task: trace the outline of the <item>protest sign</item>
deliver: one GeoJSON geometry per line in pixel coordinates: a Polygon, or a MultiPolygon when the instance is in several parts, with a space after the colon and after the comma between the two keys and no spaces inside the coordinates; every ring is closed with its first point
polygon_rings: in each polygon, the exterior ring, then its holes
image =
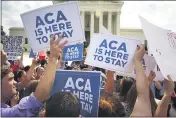
{"type": "Polygon", "coordinates": [[[81,107],[81,115],[84,117],[97,117],[98,115],[100,90],[100,72],[90,72],[82,71],[84,72],[78,71],[57,71],[56,74],[55,78],[56,78],[54,82],[53,87],[51,91],[51,95],[52,95],[57,92],[62,91],[66,91],[71,92],[76,95],[79,100],[81,107]]]}
{"type": "Polygon", "coordinates": [[[85,41],[85,38],[83,30],[80,16],[80,12],[78,2],[68,2],[64,3],[56,4],[34,10],[21,14],[21,18],[27,35],[31,44],[33,51],[36,52],[41,51],[39,50],[49,49],[50,37],[54,34],[58,35],[61,34],[63,39],[64,40],[68,40],[68,44],[76,44],[76,43],[85,41]]]}
{"type": "Polygon", "coordinates": [[[164,80],[164,76],[162,74],[158,65],[156,65],[154,69],[154,71],[156,75],[157,76],[153,79],[157,80],[161,80],[160,81],[164,80]]]}
{"type": "Polygon", "coordinates": [[[6,52],[8,60],[17,60],[18,57],[22,55],[22,41],[23,37],[21,36],[6,36],[4,37],[3,46],[3,50],[6,52]]]}
{"type": "Polygon", "coordinates": [[[63,61],[82,61],[83,59],[83,44],[75,44],[77,45],[72,45],[64,47],[63,50],[63,61]]]}
{"type": "MultiPolygon", "coordinates": [[[[151,56],[147,56],[149,55],[145,54],[142,61],[142,64],[144,68],[145,73],[147,77],[149,76],[150,72],[154,70],[156,64],[155,59],[151,56]]],[[[133,68],[133,72],[130,73],[126,72],[122,72],[116,71],[117,76],[118,75],[125,76],[129,77],[136,78],[136,71],[134,66],[133,68]]]]}
{"type": "Polygon", "coordinates": [[[133,65],[133,61],[132,61],[137,45],[140,45],[141,42],[138,40],[126,38],[124,37],[107,35],[103,34],[94,34],[94,35],[91,40],[91,42],[88,48],[87,56],[86,57],[85,64],[97,67],[103,68],[108,70],[117,71],[128,72],[126,71],[131,71],[133,70],[128,70],[131,65],[133,65]]]}
{"type": "Polygon", "coordinates": [[[176,66],[176,62],[175,64],[176,56],[176,46],[175,48],[176,40],[176,33],[172,32],[168,30],[163,29],[154,25],[150,23],[145,19],[141,17],[140,18],[141,24],[146,38],[148,42],[148,44],[150,48],[150,50],[154,57],[156,61],[156,62],[160,68],[161,71],[164,77],[167,78],[167,75],[170,75],[173,80],[176,80],[176,72],[175,74],[176,66]]]}
{"type": "Polygon", "coordinates": [[[35,58],[36,56],[36,52],[35,54],[31,48],[31,50],[29,56],[29,58],[35,58]]]}

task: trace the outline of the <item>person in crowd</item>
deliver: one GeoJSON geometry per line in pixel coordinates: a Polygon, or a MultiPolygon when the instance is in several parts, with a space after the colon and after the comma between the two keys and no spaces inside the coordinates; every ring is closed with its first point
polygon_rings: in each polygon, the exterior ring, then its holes
{"type": "Polygon", "coordinates": [[[69,92],[60,92],[56,93],[49,98],[46,103],[46,109],[45,114],[46,112],[45,116],[48,117],[79,117],[80,113],[81,106],[76,96],[69,92]]]}
{"type": "Polygon", "coordinates": [[[143,66],[141,62],[145,53],[145,50],[144,45],[140,45],[142,46],[137,46],[137,48],[134,55],[134,63],[136,71],[136,86],[137,96],[134,106],[132,113],[130,116],[146,116],[150,117],[152,116],[151,107],[150,96],[149,96],[150,94],[149,83],[147,78],[145,74],[145,72],[143,66]]]}
{"type": "Polygon", "coordinates": [[[43,78],[44,68],[40,66],[39,65],[36,69],[36,74],[35,72],[36,76],[35,74],[35,80],[39,80],[43,78]]]}
{"type": "Polygon", "coordinates": [[[158,104],[158,106],[155,113],[155,116],[160,117],[167,117],[168,115],[169,109],[168,111],[169,104],[171,101],[171,97],[174,90],[174,88],[175,86],[173,81],[169,75],[166,77],[168,77],[168,81],[167,79],[164,79],[163,83],[164,87],[164,94],[161,100],[158,104]]]}
{"type": "Polygon", "coordinates": [[[120,91],[120,85],[121,81],[123,78],[123,76],[115,75],[114,86],[114,92],[119,93],[120,91]]]}
{"type": "Polygon", "coordinates": [[[151,86],[153,94],[154,94],[155,98],[158,98],[156,99],[161,100],[164,94],[164,86],[162,81],[155,80],[152,82],[152,86],[151,86]]]}
{"type": "Polygon", "coordinates": [[[61,36],[56,40],[54,42],[54,35],[50,41],[50,50],[51,52],[48,64],[47,65],[45,73],[44,71],[44,75],[45,75],[43,79],[41,79],[34,93],[31,93],[30,96],[25,97],[22,99],[21,99],[19,103],[12,107],[11,107],[7,105],[7,101],[11,100],[14,96],[15,95],[17,95],[16,87],[14,85],[14,76],[12,72],[10,70],[10,66],[8,63],[4,63],[1,69],[2,88],[1,103],[1,116],[4,117],[21,116],[25,117],[36,116],[38,115],[39,111],[42,107],[43,103],[47,100],[50,94],[51,89],[54,81],[56,69],[56,62],[59,56],[61,55],[62,49],[65,45],[68,42],[66,41],[65,41],[61,43],[60,44],[61,36]]]}
{"type": "Polygon", "coordinates": [[[23,62],[23,50],[22,53],[21,58],[18,58],[16,61],[15,59],[13,65],[11,65],[11,67],[13,71],[14,72],[18,71],[24,67],[23,62]]]}
{"type": "Polygon", "coordinates": [[[25,66],[23,70],[24,70],[27,74],[30,68],[30,66],[28,65],[26,66],[25,66]]]}
{"type": "Polygon", "coordinates": [[[113,87],[114,81],[114,72],[110,71],[107,71],[107,75],[106,76],[107,78],[105,86],[104,91],[101,91],[100,95],[101,95],[99,103],[100,107],[99,105],[99,117],[105,116],[108,117],[121,117],[126,116],[126,114],[123,106],[121,102],[119,101],[118,96],[117,96],[113,93],[114,85],[113,87]]]}
{"type": "Polygon", "coordinates": [[[171,102],[172,100],[171,104],[171,108],[169,112],[169,116],[172,117],[176,117],[176,82],[174,82],[175,86],[173,94],[172,92],[171,102]]]}
{"type": "MultiPolygon", "coordinates": [[[[127,113],[127,117],[129,117],[131,114],[133,110],[137,97],[136,83],[134,82],[127,94],[127,110],[129,110],[125,113],[127,113]]],[[[151,109],[150,107],[151,111],[153,117],[157,108],[157,104],[154,97],[152,92],[150,88],[150,97],[151,109]]]]}
{"type": "Polygon", "coordinates": [[[30,81],[28,85],[26,87],[24,91],[24,96],[23,97],[29,96],[33,91],[34,93],[39,82],[38,80],[33,80],[31,81],[30,81]]]}

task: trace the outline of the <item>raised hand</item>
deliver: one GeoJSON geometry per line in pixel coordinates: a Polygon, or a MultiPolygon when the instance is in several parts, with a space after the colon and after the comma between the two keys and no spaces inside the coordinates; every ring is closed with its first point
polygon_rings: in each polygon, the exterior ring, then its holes
{"type": "Polygon", "coordinates": [[[174,90],[175,85],[173,81],[169,75],[166,77],[168,77],[168,81],[167,79],[164,79],[163,84],[164,84],[165,94],[166,95],[171,96],[174,90]]]}
{"type": "Polygon", "coordinates": [[[61,42],[62,37],[60,34],[57,40],[55,40],[55,35],[53,35],[50,41],[50,58],[52,58],[59,59],[57,58],[61,57],[63,47],[67,44],[68,41],[65,41],[61,42]]]}
{"type": "Polygon", "coordinates": [[[135,63],[137,61],[140,61],[141,62],[143,57],[145,53],[145,48],[143,44],[141,46],[137,46],[137,48],[135,52],[134,59],[135,63]]]}
{"type": "Polygon", "coordinates": [[[152,81],[153,81],[153,80],[156,76],[155,72],[153,71],[151,71],[148,77],[149,80],[152,81]]]}
{"type": "Polygon", "coordinates": [[[16,106],[14,105],[18,104],[19,100],[19,92],[16,93],[18,94],[15,94],[11,100],[11,107],[16,106]]]}

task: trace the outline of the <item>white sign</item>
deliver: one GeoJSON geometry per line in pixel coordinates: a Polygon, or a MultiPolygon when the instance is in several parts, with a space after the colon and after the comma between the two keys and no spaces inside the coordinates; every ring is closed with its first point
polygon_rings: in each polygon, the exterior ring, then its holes
{"type": "Polygon", "coordinates": [[[100,32],[101,34],[114,35],[108,31],[102,24],[100,28],[100,32]]]}
{"type": "Polygon", "coordinates": [[[54,34],[58,35],[61,34],[64,40],[68,39],[68,44],[76,44],[76,43],[85,41],[85,37],[83,31],[81,19],[80,14],[79,6],[77,2],[66,2],[68,3],[57,4],[41,8],[34,10],[21,14],[22,21],[25,28],[25,31],[29,39],[31,45],[34,52],[37,52],[41,50],[49,49],[50,37],[54,34]]]}
{"type": "Polygon", "coordinates": [[[139,46],[141,42],[138,40],[126,38],[124,37],[107,35],[103,34],[94,34],[91,40],[90,44],[88,48],[87,56],[86,57],[85,64],[97,67],[103,68],[108,70],[117,71],[127,72],[130,66],[133,65],[133,59],[134,53],[138,44],[139,46]]]}
{"type": "Polygon", "coordinates": [[[160,81],[164,80],[164,77],[161,72],[159,67],[158,66],[157,64],[154,69],[154,71],[156,75],[157,76],[153,79],[157,80],[161,80],[160,81]]]}
{"type": "Polygon", "coordinates": [[[140,17],[140,19],[144,33],[148,42],[149,48],[150,46],[150,50],[154,57],[156,61],[156,62],[160,68],[161,71],[164,77],[167,78],[167,75],[170,75],[173,80],[176,80],[176,60],[176,33],[172,32],[168,30],[163,29],[154,25],[150,23],[146,20],[144,18],[140,17]]]}
{"type": "MultiPolygon", "coordinates": [[[[149,56],[145,54],[143,58],[142,62],[144,69],[145,72],[147,77],[149,76],[150,72],[154,70],[156,64],[155,59],[151,56],[149,56]]],[[[132,73],[122,72],[117,71],[116,74],[118,75],[125,76],[129,77],[136,78],[136,71],[134,66],[133,68],[133,72],[132,73]]]]}

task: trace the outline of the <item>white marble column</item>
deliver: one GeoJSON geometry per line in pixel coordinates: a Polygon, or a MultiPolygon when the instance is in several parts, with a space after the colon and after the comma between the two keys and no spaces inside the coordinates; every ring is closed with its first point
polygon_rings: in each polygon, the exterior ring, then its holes
{"type": "Polygon", "coordinates": [[[103,12],[101,12],[99,18],[99,34],[100,32],[101,27],[103,24],[103,12]]]}
{"type": "Polygon", "coordinates": [[[82,11],[81,13],[82,25],[84,31],[85,29],[85,22],[84,24],[85,20],[85,11],[82,11]]]}
{"type": "Polygon", "coordinates": [[[120,16],[121,12],[116,12],[116,34],[119,35],[120,35],[120,16]]]}
{"type": "Polygon", "coordinates": [[[112,26],[111,28],[112,20],[112,12],[108,12],[108,29],[111,33],[112,26]]]}
{"type": "Polygon", "coordinates": [[[91,16],[90,29],[90,39],[94,33],[94,13],[95,15],[94,11],[91,11],[91,16]]]}

